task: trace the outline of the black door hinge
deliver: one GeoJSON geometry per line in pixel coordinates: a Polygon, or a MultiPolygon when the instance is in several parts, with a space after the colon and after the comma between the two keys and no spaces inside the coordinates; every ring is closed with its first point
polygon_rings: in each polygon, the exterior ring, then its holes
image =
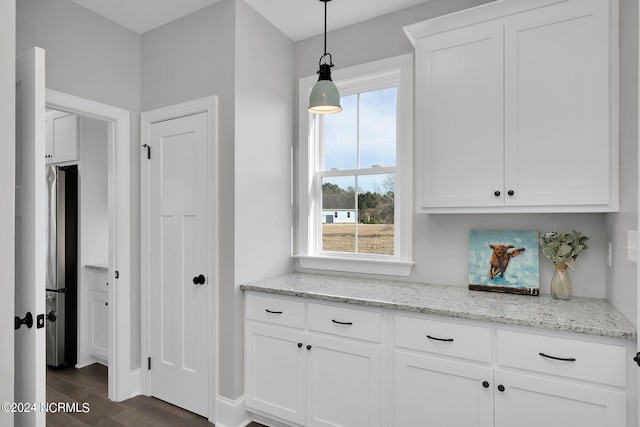
{"type": "Polygon", "coordinates": [[[151,146],[147,144],[143,144],[142,147],[147,149],[147,158],[150,159],[151,159],[151,146]]]}
{"type": "Polygon", "coordinates": [[[151,357],[148,357],[148,370],[152,369],[151,368],[151,357]]]}

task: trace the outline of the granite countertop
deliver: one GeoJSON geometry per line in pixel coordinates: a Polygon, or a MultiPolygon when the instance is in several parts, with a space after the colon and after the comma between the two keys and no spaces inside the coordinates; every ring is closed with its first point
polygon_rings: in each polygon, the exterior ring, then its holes
{"type": "Polygon", "coordinates": [[[531,296],[478,291],[471,291],[464,287],[425,284],[378,279],[367,279],[303,273],[293,273],[239,286],[243,290],[293,296],[329,301],[349,303],[382,308],[431,314],[473,320],[485,321],[625,339],[637,340],[637,330],[624,316],[603,299],[576,297],[568,301],[556,300],[547,295],[531,296]]]}
{"type": "Polygon", "coordinates": [[[102,264],[103,263],[99,263],[95,264],[86,264],[85,267],[87,269],[103,272],[108,272],[108,267],[106,263],[102,264]]]}

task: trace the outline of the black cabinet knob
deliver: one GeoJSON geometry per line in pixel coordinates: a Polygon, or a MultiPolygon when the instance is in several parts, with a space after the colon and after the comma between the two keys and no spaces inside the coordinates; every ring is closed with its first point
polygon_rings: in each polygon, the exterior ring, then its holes
{"type": "Polygon", "coordinates": [[[200,275],[193,278],[193,283],[196,285],[202,285],[204,284],[206,280],[204,275],[200,274],[200,275]]]}
{"type": "Polygon", "coordinates": [[[489,388],[490,385],[488,381],[487,382],[486,380],[482,382],[482,386],[485,388],[489,388]]]}
{"type": "Polygon", "coordinates": [[[306,348],[308,350],[309,350],[313,347],[311,345],[307,345],[306,348]]]}
{"type": "Polygon", "coordinates": [[[499,197],[501,194],[502,193],[498,190],[497,190],[495,191],[494,192],[494,196],[499,197]]]}
{"type": "Polygon", "coordinates": [[[512,190],[508,190],[507,194],[510,196],[512,196],[516,193],[512,190]]]}
{"type": "Polygon", "coordinates": [[[497,385],[499,386],[497,387],[500,392],[504,392],[505,390],[505,389],[504,385],[500,384],[501,385],[497,385]]]}
{"type": "Polygon", "coordinates": [[[304,343],[300,342],[298,344],[297,342],[297,347],[300,348],[304,345],[302,344],[304,343]]]}

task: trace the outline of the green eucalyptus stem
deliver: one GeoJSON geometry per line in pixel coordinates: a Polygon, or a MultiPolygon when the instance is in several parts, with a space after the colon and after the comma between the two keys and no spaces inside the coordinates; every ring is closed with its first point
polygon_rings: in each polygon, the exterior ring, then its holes
{"type": "Polygon", "coordinates": [[[572,233],[559,233],[555,231],[546,233],[540,234],[537,240],[542,250],[543,255],[557,265],[566,264],[569,268],[574,269],[576,259],[581,252],[588,247],[585,242],[590,239],[581,232],[572,230],[572,233]]]}

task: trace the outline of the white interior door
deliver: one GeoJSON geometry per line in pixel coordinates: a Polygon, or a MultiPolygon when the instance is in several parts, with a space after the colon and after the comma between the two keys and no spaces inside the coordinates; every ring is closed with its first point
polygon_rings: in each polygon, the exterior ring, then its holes
{"type": "MultiPolygon", "coordinates": [[[[16,59],[16,177],[15,294],[15,316],[23,319],[31,312],[33,324],[30,328],[24,323],[15,332],[15,402],[42,404],[46,402],[45,340],[44,317],[38,318],[45,312],[45,231],[46,227],[45,192],[45,51],[39,48],[33,48],[16,59]]],[[[45,426],[45,412],[38,410],[15,414],[15,426],[45,426]]]]}
{"type": "Polygon", "coordinates": [[[201,113],[152,124],[150,131],[150,180],[149,185],[150,223],[150,394],[173,404],[204,416],[208,416],[209,383],[209,345],[208,303],[209,299],[208,271],[207,188],[208,166],[207,113],[201,113]]]}

